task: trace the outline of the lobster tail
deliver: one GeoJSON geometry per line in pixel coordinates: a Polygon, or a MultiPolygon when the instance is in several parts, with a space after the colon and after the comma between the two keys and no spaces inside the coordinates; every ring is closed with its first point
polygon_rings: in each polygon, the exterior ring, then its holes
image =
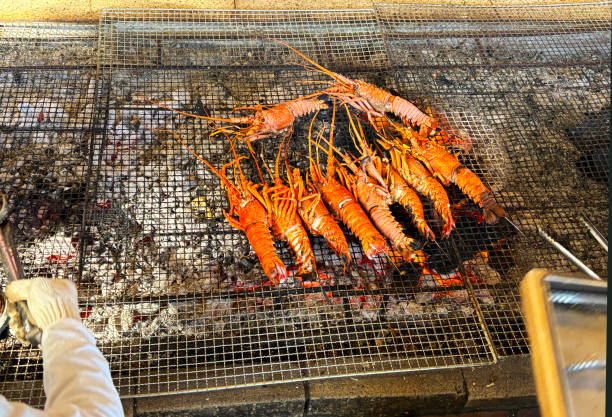
{"type": "Polygon", "coordinates": [[[484,218],[486,223],[490,225],[495,224],[502,218],[506,216],[505,210],[496,202],[492,194],[486,191],[482,191],[481,198],[484,218]]]}
{"type": "Polygon", "coordinates": [[[393,246],[401,252],[404,257],[410,258],[414,249],[418,248],[417,242],[403,233],[402,227],[394,218],[389,210],[387,206],[377,206],[370,211],[370,215],[374,223],[382,233],[385,236],[392,242],[393,246]]]}
{"type": "Polygon", "coordinates": [[[285,233],[285,238],[292,251],[294,254],[298,268],[297,274],[300,275],[312,273],[314,270],[315,260],[308,236],[298,217],[294,216],[292,220],[292,224],[285,233]]]}
{"type": "Polygon", "coordinates": [[[262,268],[267,276],[273,284],[278,284],[281,280],[286,279],[288,274],[285,266],[276,253],[271,234],[266,224],[261,221],[257,221],[250,224],[245,231],[246,236],[258,257],[260,261],[262,268]]]}
{"type": "Polygon", "coordinates": [[[426,196],[432,201],[435,211],[441,216],[445,223],[443,230],[443,237],[448,238],[450,234],[455,228],[455,222],[453,218],[447,193],[439,182],[432,176],[422,178],[416,189],[421,193],[426,196]]]}
{"type": "Polygon", "coordinates": [[[328,106],[323,100],[315,99],[304,99],[300,100],[289,101],[284,104],[290,111],[295,118],[299,118],[316,111],[329,108],[328,106]]]}
{"type": "Polygon", "coordinates": [[[359,203],[354,200],[352,194],[338,182],[333,179],[328,178],[321,188],[323,198],[335,214],[337,214],[353,234],[359,238],[367,258],[372,259],[382,253],[386,253],[388,249],[384,238],[372,224],[367,215],[362,209],[359,203]]]}
{"type": "Polygon", "coordinates": [[[340,203],[342,207],[339,210],[340,216],[349,229],[360,239],[364,252],[369,259],[372,259],[378,255],[387,251],[387,246],[383,237],[376,229],[369,220],[367,216],[358,203],[352,199],[340,203]]]}
{"type": "Polygon", "coordinates": [[[498,223],[499,219],[505,217],[506,214],[504,209],[498,204],[493,200],[493,204],[483,209],[484,218],[486,223],[490,225],[498,223]]]}
{"type": "MultiPolygon", "coordinates": [[[[434,208],[442,218],[445,223],[442,230],[442,238],[448,238],[453,230],[455,230],[455,223],[450,206],[449,202],[447,197],[445,202],[439,199],[435,201],[432,197],[434,208]]],[[[446,194],[445,192],[445,198],[446,194]]]]}
{"type": "Polygon", "coordinates": [[[436,240],[435,239],[435,235],[434,233],[426,222],[424,218],[417,218],[413,213],[413,222],[418,231],[426,238],[432,241],[436,240]]]}
{"type": "Polygon", "coordinates": [[[298,212],[308,230],[315,236],[322,236],[326,241],[328,245],[338,256],[342,257],[346,260],[347,264],[351,264],[351,258],[346,238],[339,226],[325,206],[319,195],[314,192],[298,204],[298,212]],[[313,201],[306,202],[314,197],[317,198],[313,201]]]}
{"type": "Polygon", "coordinates": [[[506,215],[505,211],[495,200],[492,193],[472,171],[462,165],[457,171],[455,182],[460,188],[467,195],[482,208],[485,221],[488,224],[495,224],[506,215]]]}
{"type": "Polygon", "coordinates": [[[431,131],[436,129],[438,120],[424,113],[409,101],[398,96],[392,96],[390,102],[391,112],[397,116],[413,124],[420,126],[420,135],[428,136],[431,131]]]}

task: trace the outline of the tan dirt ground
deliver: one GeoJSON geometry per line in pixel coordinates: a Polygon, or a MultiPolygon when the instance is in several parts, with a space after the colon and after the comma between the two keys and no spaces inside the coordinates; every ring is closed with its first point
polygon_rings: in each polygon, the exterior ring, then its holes
{"type": "MultiPolygon", "coordinates": [[[[18,1],[7,0],[0,0],[0,21],[98,21],[99,11],[104,8],[138,8],[161,9],[329,9],[370,8],[374,2],[370,0],[314,0],[308,3],[298,0],[279,1],[275,0],[131,0],[25,0],[18,1]]],[[[386,0],[391,3],[409,3],[464,4],[496,5],[507,4],[519,5],[524,4],[535,4],[576,3],[576,0],[439,0],[432,1],[422,0],[386,0]]]]}

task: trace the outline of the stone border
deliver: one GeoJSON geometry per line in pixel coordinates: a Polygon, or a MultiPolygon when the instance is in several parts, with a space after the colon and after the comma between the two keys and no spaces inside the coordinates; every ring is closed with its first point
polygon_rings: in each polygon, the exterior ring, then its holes
{"type": "Polygon", "coordinates": [[[207,392],[129,399],[123,400],[127,417],[196,416],[219,416],[223,415],[242,416],[322,416],[417,415],[453,413],[488,410],[515,411],[537,407],[530,358],[526,356],[501,359],[497,364],[470,368],[410,373],[338,378],[300,383],[277,384],[250,388],[241,388],[207,392]]]}

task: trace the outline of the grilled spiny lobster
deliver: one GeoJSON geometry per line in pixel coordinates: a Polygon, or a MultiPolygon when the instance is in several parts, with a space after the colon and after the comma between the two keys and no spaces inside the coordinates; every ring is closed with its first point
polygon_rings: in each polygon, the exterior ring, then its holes
{"type": "MultiPolygon", "coordinates": [[[[362,165],[370,176],[380,184],[386,187],[390,194],[393,201],[403,206],[412,216],[412,221],[423,236],[431,240],[435,240],[435,235],[428,225],[425,219],[423,206],[418,196],[412,188],[410,188],[399,174],[390,164],[387,160],[383,160],[374,150],[370,148],[366,142],[361,123],[358,123],[359,131],[352,136],[358,140],[356,144],[362,156],[362,165]]],[[[389,126],[384,117],[370,121],[379,134],[386,134],[384,128],[389,126]]]]}
{"type": "Polygon", "coordinates": [[[275,165],[275,179],[274,186],[270,187],[266,183],[261,190],[261,196],[267,204],[271,217],[271,227],[275,237],[280,240],[286,241],[295,256],[298,268],[297,275],[309,274],[316,270],[316,265],[314,256],[307,233],[303,226],[297,213],[298,202],[294,193],[294,188],[286,186],[281,179],[279,173],[279,162],[284,143],[284,138],[280,146],[275,165]]]}
{"type": "MultiPolygon", "coordinates": [[[[330,133],[330,147],[327,160],[326,177],[322,173],[320,164],[316,164],[311,156],[309,156],[310,164],[310,174],[313,184],[319,190],[324,201],[334,214],[339,217],[342,221],[360,241],[365,254],[367,258],[372,259],[382,253],[387,253],[388,249],[385,239],[372,224],[360,205],[353,197],[352,193],[343,186],[334,178],[335,170],[335,165],[333,155],[333,140],[335,113],[336,107],[334,103],[330,133]]],[[[309,135],[309,142],[312,143],[312,137],[309,135]]]]}
{"type": "Polygon", "coordinates": [[[389,150],[392,166],[408,184],[420,194],[431,200],[435,209],[445,222],[442,232],[442,237],[447,238],[455,227],[455,223],[453,218],[447,193],[443,187],[429,172],[422,164],[407,152],[402,152],[397,147],[391,146],[389,150]]]}
{"type": "Polygon", "coordinates": [[[263,270],[272,283],[276,284],[287,278],[287,270],[281,259],[277,256],[272,235],[270,231],[271,226],[268,203],[259,196],[256,185],[251,182],[247,181],[240,167],[240,160],[246,158],[235,155],[234,161],[224,165],[219,171],[207,161],[192,150],[185,144],[177,133],[166,130],[158,131],[169,133],[187,150],[206,165],[210,171],[217,175],[227,192],[230,205],[229,212],[223,211],[224,216],[232,227],[244,232],[255,253],[258,257],[263,270]],[[225,174],[226,169],[233,165],[237,165],[240,173],[239,185],[232,183],[225,174]]]}
{"type": "MultiPolygon", "coordinates": [[[[366,172],[370,158],[362,158],[361,168],[345,153],[330,145],[330,152],[334,151],[339,154],[346,166],[352,171],[352,175],[340,165],[336,168],[342,183],[351,190],[380,232],[392,242],[394,247],[398,250],[404,259],[409,260],[416,258],[417,242],[403,233],[403,228],[395,219],[391,213],[388,206],[392,203],[392,199],[385,185],[375,184],[366,172]]],[[[364,139],[357,130],[349,112],[349,118],[354,138],[360,143],[364,144],[364,139]]]]}
{"type": "Polygon", "coordinates": [[[237,117],[229,118],[218,118],[193,114],[174,109],[151,101],[148,101],[160,107],[183,115],[212,121],[236,124],[245,124],[247,127],[237,129],[234,127],[224,127],[217,130],[210,135],[213,136],[219,133],[233,133],[238,140],[250,142],[287,132],[291,130],[296,119],[328,107],[322,100],[311,98],[322,93],[319,93],[308,96],[302,97],[271,106],[261,106],[241,108],[247,110],[255,110],[254,116],[237,117]]]}
{"type": "Polygon", "coordinates": [[[367,114],[369,118],[376,117],[381,117],[386,113],[390,112],[401,118],[404,122],[419,126],[420,133],[427,136],[437,128],[438,123],[437,119],[423,112],[417,107],[404,98],[396,96],[385,90],[374,85],[361,80],[355,80],[329,70],[286,43],[276,39],[272,39],[288,48],[314,66],[314,70],[330,76],[335,82],[332,86],[322,92],[341,99],[355,108],[367,114]]]}
{"type": "Polygon", "coordinates": [[[422,203],[417,194],[404,180],[398,172],[392,167],[388,161],[382,160],[379,156],[375,156],[371,162],[386,181],[387,187],[391,195],[393,202],[399,203],[412,217],[412,221],[421,234],[428,239],[434,241],[436,236],[427,223],[425,217],[422,203]]]}
{"type": "MultiPolygon", "coordinates": [[[[351,264],[351,256],[349,250],[348,243],[344,234],[325,205],[320,194],[309,181],[306,185],[298,168],[290,169],[286,156],[288,146],[285,150],[285,162],[288,182],[293,191],[294,195],[297,200],[297,211],[308,230],[315,236],[322,236],[326,241],[329,247],[339,256],[345,258],[347,266],[351,264]]],[[[310,124],[309,131],[309,137],[311,136],[312,128],[316,115],[316,113],[310,124]]]]}
{"type": "Polygon", "coordinates": [[[452,183],[456,184],[465,194],[482,208],[486,224],[496,224],[500,218],[505,217],[505,211],[496,201],[491,190],[482,183],[478,176],[462,164],[457,158],[436,142],[429,141],[407,127],[395,127],[408,142],[408,151],[425,165],[430,172],[446,186],[452,183]]]}

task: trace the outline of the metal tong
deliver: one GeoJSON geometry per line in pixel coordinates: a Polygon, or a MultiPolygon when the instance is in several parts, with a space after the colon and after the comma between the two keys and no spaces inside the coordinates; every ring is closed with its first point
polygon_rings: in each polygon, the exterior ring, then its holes
{"type": "MultiPolygon", "coordinates": [[[[538,227],[537,230],[538,234],[551,244],[553,246],[571,262],[579,268],[583,272],[591,278],[602,281],[602,278],[600,277],[582,262],[567,249],[555,240],[543,230],[538,227]]],[[[585,216],[581,215],[580,217],[582,221],[588,229],[591,234],[597,241],[607,252],[608,250],[607,240],[603,236],[585,216]]]]}
{"type": "MultiPolygon", "coordinates": [[[[12,236],[10,224],[8,220],[9,210],[7,198],[7,194],[2,194],[0,204],[0,257],[9,281],[10,282],[21,279],[26,279],[21,262],[17,253],[15,245],[12,236]]],[[[40,345],[42,334],[41,329],[35,326],[30,319],[30,314],[26,301],[21,301],[16,303],[18,313],[26,335],[26,339],[31,345],[36,346],[40,345]]]]}
{"type": "Polygon", "coordinates": [[[608,242],[607,240],[591,222],[586,216],[581,215],[580,218],[583,223],[588,229],[591,234],[598,242],[603,249],[607,252],[608,252],[608,242]]]}

